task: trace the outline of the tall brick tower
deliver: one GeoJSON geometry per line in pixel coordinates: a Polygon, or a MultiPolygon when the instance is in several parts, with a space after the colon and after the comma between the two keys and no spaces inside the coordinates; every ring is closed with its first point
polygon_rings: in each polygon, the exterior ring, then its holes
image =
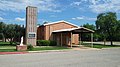
{"type": "Polygon", "coordinates": [[[37,33],[36,35],[37,29],[37,7],[28,6],[27,8],[26,6],[26,44],[30,44],[34,46],[36,46],[36,41],[37,33]]]}

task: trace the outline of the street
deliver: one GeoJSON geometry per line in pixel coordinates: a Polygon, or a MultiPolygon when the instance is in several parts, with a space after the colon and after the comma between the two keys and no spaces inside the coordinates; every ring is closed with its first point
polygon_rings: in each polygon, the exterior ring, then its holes
{"type": "Polygon", "coordinates": [[[36,53],[20,54],[3,55],[0,55],[0,67],[120,67],[120,48],[107,48],[109,49],[95,50],[74,50],[68,51],[54,52],[50,52],[36,53]]]}

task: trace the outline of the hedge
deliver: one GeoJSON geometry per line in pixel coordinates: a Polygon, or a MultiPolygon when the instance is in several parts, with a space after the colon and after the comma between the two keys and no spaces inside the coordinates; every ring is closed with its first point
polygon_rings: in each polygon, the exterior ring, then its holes
{"type": "Polygon", "coordinates": [[[56,41],[44,40],[37,40],[37,46],[56,46],[57,45],[56,41]]]}

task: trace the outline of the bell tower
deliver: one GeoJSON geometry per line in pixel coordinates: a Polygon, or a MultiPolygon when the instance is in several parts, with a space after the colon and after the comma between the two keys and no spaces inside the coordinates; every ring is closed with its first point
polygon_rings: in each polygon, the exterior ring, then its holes
{"type": "Polygon", "coordinates": [[[26,44],[30,44],[34,46],[36,46],[36,41],[37,37],[36,39],[37,35],[36,33],[37,31],[37,7],[29,6],[27,7],[26,8],[26,44]]]}

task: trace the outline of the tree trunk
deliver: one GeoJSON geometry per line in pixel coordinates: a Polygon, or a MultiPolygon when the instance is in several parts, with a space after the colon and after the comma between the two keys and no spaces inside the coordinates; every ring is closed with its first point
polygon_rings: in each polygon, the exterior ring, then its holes
{"type": "Polygon", "coordinates": [[[110,36],[111,47],[113,44],[112,38],[114,37],[110,36]]]}
{"type": "Polygon", "coordinates": [[[113,44],[112,38],[111,37],[111,42],[110,40],[111,43],[111,47],[113,44]]]}
{"type": "Polygon", "coordinates": [[[106,38],[104,38],[104,45],[106,45],[106,38]]]}

